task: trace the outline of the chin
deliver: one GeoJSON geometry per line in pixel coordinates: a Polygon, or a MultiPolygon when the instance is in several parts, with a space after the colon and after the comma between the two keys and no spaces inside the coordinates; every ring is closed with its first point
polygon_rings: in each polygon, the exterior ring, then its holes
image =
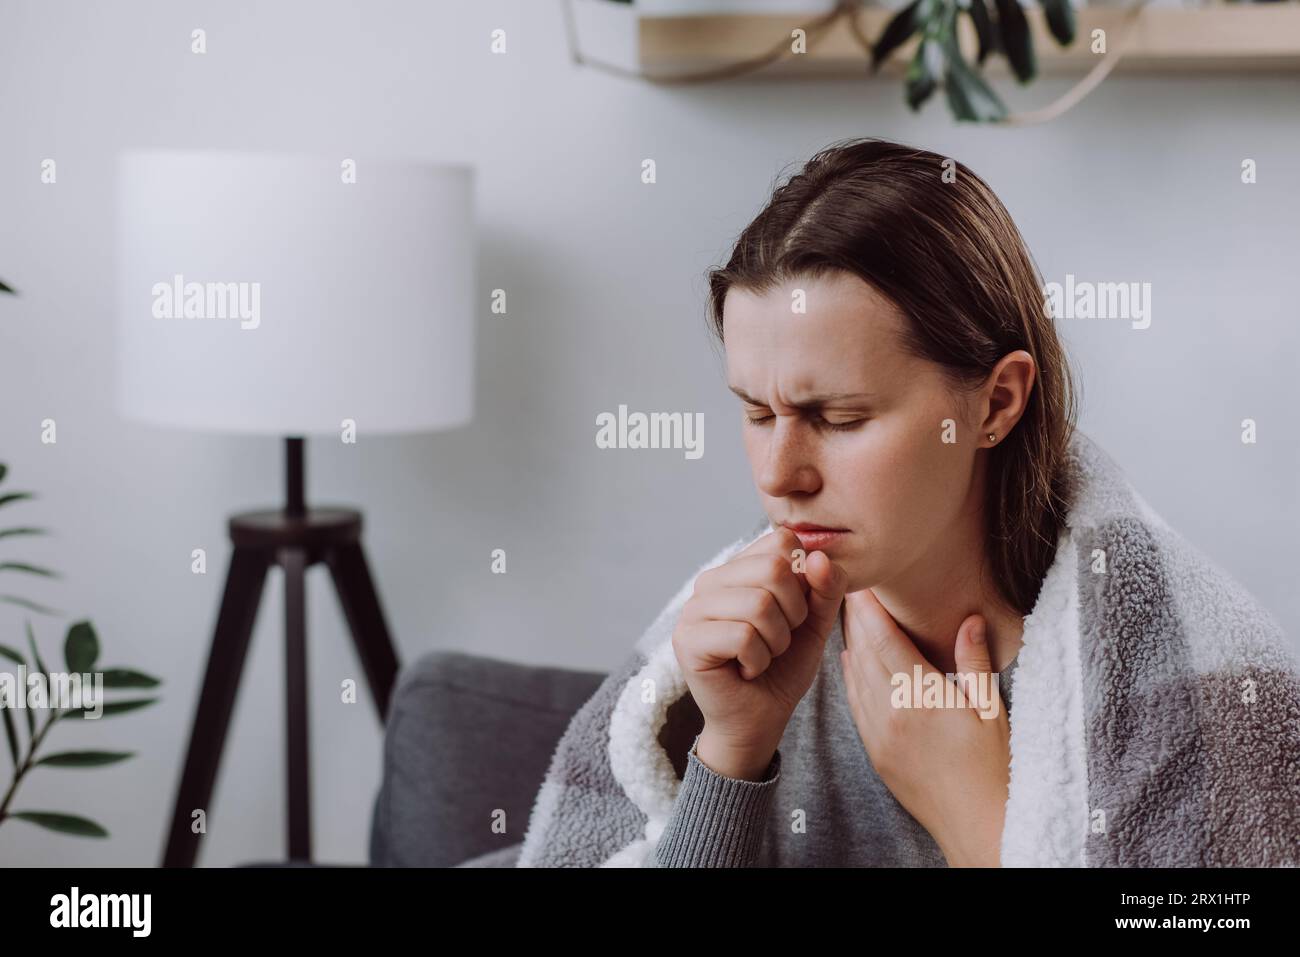
{"type": "Polygon", "coordinates": [[[873,588],[889,581],[896,572],[893,568],[854,554],[840,563],[848,575],[847,593],[873,588]]]}
{"type": "Polygon", "coordinates": [[[846,587],[846,594],[863,590],[877,583],[878,576],[861,570],[845,567],[848,574],[848,583],[846,587]]]}

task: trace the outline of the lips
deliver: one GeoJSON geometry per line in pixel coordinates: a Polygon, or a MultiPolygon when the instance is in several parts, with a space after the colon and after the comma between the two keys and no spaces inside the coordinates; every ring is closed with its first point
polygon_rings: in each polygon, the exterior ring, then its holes
{"type": "Polygon", "coordinates": [[[826,551],[841,542],[850,530],[834,528],[808,523],[799,523],[785,526],[796,534],[803,549],[809,552],[819,550],[826,551]]]}

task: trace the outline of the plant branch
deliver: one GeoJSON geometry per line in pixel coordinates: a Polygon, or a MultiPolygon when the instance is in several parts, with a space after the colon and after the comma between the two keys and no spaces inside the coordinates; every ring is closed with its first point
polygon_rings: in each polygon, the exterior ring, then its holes
{"type": "Polygon", "coordinates": [[[15,768],[14,778],[0,803],[0,824],[6,819],[9,806],[20,782],[25,774],[33,767],[33,759],[37,749],[42,742],[46,733],[63,715],[62,710],[54,709],[46,722],[29,741],[26,755],[20,765],[15,768]]]}

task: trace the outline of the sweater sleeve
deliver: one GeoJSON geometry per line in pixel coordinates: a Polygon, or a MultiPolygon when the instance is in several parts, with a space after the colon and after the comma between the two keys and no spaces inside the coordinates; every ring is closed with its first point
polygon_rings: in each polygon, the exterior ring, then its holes
{"type": "Polygon", "coordinates": [[[780,751],[776,751],[763,779],[757,782],[731,778],[715,772],[698,759],[696,751],[699,739],[698,734],[688,753],[688,763],[666,827],[655,849],[642,863],[646,867],[751,867],[756,860],[763,835],[763,829],[780,775],[780,751]]]}

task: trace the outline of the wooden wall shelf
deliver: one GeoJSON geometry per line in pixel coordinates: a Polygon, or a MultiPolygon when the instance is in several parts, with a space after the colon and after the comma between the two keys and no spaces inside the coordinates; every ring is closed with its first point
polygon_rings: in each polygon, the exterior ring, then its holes
{"type": "MultiPolygon", "coordinates": [[[[577,41],[584,59],[611,64],[652,80],[663,75],[719,67],[761,55],[816,14],[655,16],[638,13],[635,6],[603,0],[574,0],[577,41]]],[[[1146,7],[1137,16],[1117,71],[1147,72],[1202,71],[1300,71],[1300,2],[1259,4],[1207,4],[1201,7],[1146,7]]],[[[1076,9],[1076,39],[1070,47],[1060,47],[1048,32],[1040,8],[1025,8],[1033,33],[1039,73],[1082,74],[1101,57],[1089,50],[1093,29],[1106,30],[1108,48],[1121,38],[1127,13],[1119,6],[1090,6],[1076,9]]],[[[810,50],[746,74],[746,78],[865,75],[867,58],[843,19],[810,50]]],[[[858,17],[865,34],[874,41],[895,10],[866,7],[858,17]]],[[[900,76],[918,41],[914,37],[882,64],[881,73],[900,76]]],[[[971,60],[977,42],[968,16],[960,18],[961,45],[971,60]]],[[[1004,56],[992,56],[984,66],[989,75],[1010,74],[1004,56]]]]}

